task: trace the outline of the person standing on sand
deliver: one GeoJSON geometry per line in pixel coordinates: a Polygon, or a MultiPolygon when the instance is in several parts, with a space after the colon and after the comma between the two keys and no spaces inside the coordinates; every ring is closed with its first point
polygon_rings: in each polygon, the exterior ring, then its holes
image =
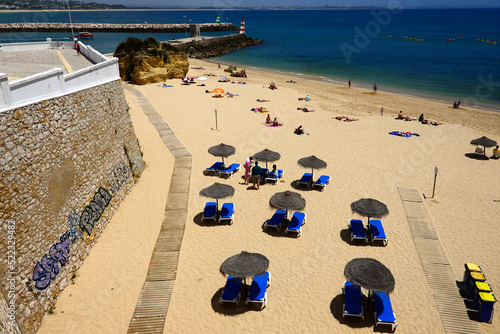
{"type": "Polygon", "coordinates": [[[373,93],[376,94],[377,92],[377,86],[376,82],[373,86],[373,93]]]}
{"type": "Polygon", "coordinates": [[[249,157],[245,162],[244,166],[245,170],[245,184],[247,185],[249,184],[250,172],[252,165],[252,157],[249,157]]]}
{"type": "Polygon", "coordinates": [[[260,180],[261,168],[262,167],[258,166],[258,161],[255,161],[255,165],[256,166],[252,167],[251,174],[252,172],[252,179],[253,187],[254,191],[256,189],[258,190],[260,186],[260,180]],[[257,185],[257,189],[256,187],[257,185]]]}
{"type": "Polygon", "coordinates": [[[348,87],[351,88],[351,80],[349,80],[348,83],[348,87]]]}
{"type": "Polygon", "coordinates": [[[384,108],[382,107],[380,111],[382,116],[383,116],[384,112],[384,108]]]}
{"type": "Polygon", "coordinates": [[[218,69],[221,69],[221,67],[220,63],[217,63],[218,67],[218,69]]]}

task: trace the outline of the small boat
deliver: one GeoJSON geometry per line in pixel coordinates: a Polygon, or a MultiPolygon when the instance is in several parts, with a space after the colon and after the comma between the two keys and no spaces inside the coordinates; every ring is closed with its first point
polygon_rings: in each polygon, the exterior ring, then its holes
{"type": "Polygon", "coordinates": [[[89,32],[80,32],[77,34],[75,34],[75,38],[82,39],[92,39],[94,38],[94,34],[93,34],[89,32]]]}

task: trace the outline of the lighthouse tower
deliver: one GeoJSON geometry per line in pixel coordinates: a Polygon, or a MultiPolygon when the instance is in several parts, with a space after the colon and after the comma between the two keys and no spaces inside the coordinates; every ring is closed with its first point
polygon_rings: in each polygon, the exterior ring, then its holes
{"type": "Polygon", "coordinates": [[[245,20],[246,19],[242,18],[240,28],[240,34],[245,34],[245,20]]]}

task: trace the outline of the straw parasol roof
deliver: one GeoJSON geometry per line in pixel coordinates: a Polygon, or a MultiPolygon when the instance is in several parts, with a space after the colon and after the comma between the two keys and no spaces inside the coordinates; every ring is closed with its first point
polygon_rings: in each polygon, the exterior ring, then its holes
{"type": "Polygon", "coordinates": [[[265,161],[266,163],[266,170],[267,168],[267,162],[278,161],[281,157],[281,155],[277,152],[272,151],[266,148],[266,149],[257,153],[252,156],[254,160],[259,161],[265,161]]]}
{"type": "Polygon", "coordinates": [[[241,253],[230,257],[224,261],[220,267],[220,271],[221,273],[241,278],[256,276],[262,274],[266,271],[269,266],[269,260],[263,255],[259,253],[253,253],[242,251],[241,253]]]}
{"type": "Polygon", "coordinates": [[[235,154],[235,149],[233,146],[224,144],[225,143],[221,143],[221,144],[213,146],[208,149],[208,152],[213,155],[218,157],[222,157],[223,163],[224,161],[224,157],[228,157],[234,154],[235,154]]]}
{"type": "Polygon", "coordinates": [[[308,157],[302,158],[298,160],[298,164],[302,166],[307,168],[318,169],[322,169],[327,167],[327,163],[313,155],[308,157]]]}
{"type": "Polygon", "coordinates": [[[277,209],[288,210],[295,210],[293,211],[301,210],[305,207],[306,203],[305,199],[298,193],[289,191],[277,193],[271,197],[269,202],[271,206],[277,209]]]}
{"type": "Polygon", "coordinates": [[[217,199],[221,199],[229,197],[234,195],[235,190],[232,186],[216,182],[212,185],[208,187],[201,190],[199,194],[202,196],[217,199]]]}
{"type": "Polygon", "coordinates": [[[394,291],[395,282],[394,278],[390,270],[377,260],[370,258],[355,258],[347,263],[344,270],[344,274],[348,280],[366,289],[370,290],[383,291],[388,293],[394,291]]]}
{"type": "Polygon", "coordinates": [[[351,210],[356,213],[360,214],[361,216],[368,217],[368,223],[370,218],[370,217],[374,217],[379,218],[386,216],[389,212],[387,206],[383,203],[377,200],[370,198],[363,198],[351,203],[351,210]]]}
{"type": "Polygon", "coordinates": [[[470,144],[475,145],[487,147],[492,147],[497,145],[497,142],[485,136],[483,136],[483,137],[475,139],[470,142],[470,144]]]}

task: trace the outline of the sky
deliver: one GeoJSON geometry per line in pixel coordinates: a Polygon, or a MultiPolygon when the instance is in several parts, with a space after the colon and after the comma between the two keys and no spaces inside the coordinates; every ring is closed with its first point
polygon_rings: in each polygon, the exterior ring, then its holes
{"type": "Polygon", "coordinates": [[[174,0],[144,0],[140,1],[136,0],[82,0],[85,2],[93,2],[109,4],[119,4],[127,6],[136,6],[156,8],[179,8],[204,7],[208,6],[218,8],[254,7],[257,6],[355,6],[379,6],[383,7],[388,6],[415,7],[456,6],[489,7],[500,7],[500,0],[276,0],[272,1],[266,0],[174,0]]]}

